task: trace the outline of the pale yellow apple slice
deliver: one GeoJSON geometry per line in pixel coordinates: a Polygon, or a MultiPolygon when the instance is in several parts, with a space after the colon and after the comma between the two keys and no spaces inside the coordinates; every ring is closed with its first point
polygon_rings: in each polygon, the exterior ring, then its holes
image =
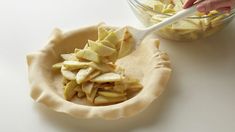
{"type": "Polygon", "coordinates": [[[119,40],[114,32],[112,32],[108,34],[104,39],[106,41],[108,41],[114,44],[115,46],[119,41],[119,40]]]}
{"type": "MultiPolygon", "coordinates": [[[[154,8],[154,5],[159,4],[159,1],[155,0],[146,0],[144,4],[147,6],[151,7],[149,8],[154,8]]],[[[165,1],[164,2],[161,1],[163,4],[165,1]]]]}
{"type": "Polygon", "coordinates": [[[91,62],[90,65],[92,67],[103,72],[107,72],[114,71],[115,68],[112,64],[98,63],[91,62]]]}
{"type": "Polygon", "coordinates": [[[173,1],[175,6],[174,5],[174,9],[176,12],[182,10],[183,4],[184,4],[182,0],[175,0],[173,1]]]}
{"type": "Polygon", "coordinates": [[[102,43],[89,40],[88,39],[89,48],[90,46],[91,50],[95,51],[99,56],[107,56],[111,55],[116,52],[116,49],[111,48],[102,44],[102,43]]]}
{"type": "Polygon", "coordinates": [[[88,43],[86,43],[83,49],[89,49],[89,47],[88,43]]]}
{"type": "Polygon", "coordinates": [[[86,62],[72,61],[64,61],[63,64],[66,69],[70,70],[74,70],[83,68],[87,68],[90,64],[90,62],[86,62]]]}
{"type": "Polygon", "coordinates": [[[112,83],[95,83],[94,87],[95,87],[101,90],[112,90],[114,86],[114,84],[112,83]]]}
{"type": "Polygon", "coordinates": [[[153,6],[153,10],[158,12],[161,13],[164,7],[164,4],[160,1],[156,1],[156,2],[153,6]]]}
{"type": "Polygon", "coordinates": [[[166,8],[162,10],[162,13],[172,14],[176,12],[175,11],[173,8],[166,8]]]}
{"type": "Polygon", "coordinates": [[[211,16],[219,13],[218,11],[214,10],[210,11],[207,15],[207,16],[211,16]]]}
{"type": "Polygon", "coordinates": [[[122,40],[120,45],[120,49],[118,54],[118,58],[121,58],[127,55],[132,52],[134,45],[134,40],[130,32],[126,29],[124,32],[122,40]]]}
{"type": "Polygon", "coordinates": [[[82,91],[86,93],[88,95],[90,95],[92,91],[94,84],[93,82],[86,82],[82,84],[82,91]]]}
{"type": "Polygon", "coordinates": [[[75,48],[74,51],[75,56],[77,55],[75,54],[81,50],[82,49],[75,48]]]}
{"type": "Polygon", "coordinates": [[[69,60],[67,61],[72,60],[77,60],[77,58],[75,54],[74,53],[70,53],[68,54],[61,54],[61,57],[65,60],[69,60]]]}
{"type": "Polygon", "coordinates": [[[99,42],[102,43],[102,44],[111,48],[115,49],[115,45],[112,43],[106,40],[101,41],[99,42]]]}
{"type": "Polygon", "coordinates": [[[106,90],[110,90],[114,87],[111,85],[107,85],[100,88],[106,90]]]}
{"type": "Polygon", "coordinates": [[[141,90],[143,87],[141,84],[137,83],[135,84],[128,85],[127,89],[130,90],[141,90]]]}
{"type": "Polygon", "coordinates": [[[87,98],[87,99],[90,103],[94,103],[94,100],[97,94],[98,88],[96,88],[94,87],[91,92],[91,94],[86,94],[87,98]]]}
{"type": "Polygon", "coordinates": [[[84,81],[87,79],[85,78],[89,76],[88,75],[92,73],[95,69],[91,67],[87,67],[89,68],[81,69],[80,69],[76,76],[76,81],[79,85],[80,84],[84,81]]]}
{"type": "Polygon", "coordinates": [[[138,84],[139,82],[139,80],[137,79],[132,78],[129,76],[130,77],[126,77],[125,80],[121,81],[124,83],[129,85],[132,84],[138,84]]]}
{"type": "Polygon", "coordinates": [[[94,100],[94,104],[99,105],[111,104],[121,102],[127,100],[127,97],[124,96],[120,97],[113,98],[101,96],[97,96],[94,100]]]}
{"type": "Polygon", "coordinates": [[[61,62],[59,63],[55,63],[57,64],[52,65],[52,69],[54,70],[61,69],[61,68],[63,65],[63,63],[61,62]]]}
{"type": "Polygon", "coordinates": [[[126,93],[120,93],[109,91],[99,91],[98,94],[99,95],[106,97],[121,97],[126,96],[126,93]]]}
{"type": "Polygon", "coordinates": [[[103,40],[108,34],[108,32],[104,27],[100,26],[98,28],[98,40],[103,40]]]}
{"type": "Polygon", "coordinates": [[[127,85],[121,82],[115,82],[115,84],[113,88],[114,91],[124,93],[127,88],[127,85]]]}
{"type": "Polygon", "coordinates": [[[171,4],[166,4],[165,8],[168,9],[173,9],[174,7],[174,5],[170,3],[171,4]]]}
{"type": "Polygon", "coordinates": [[[90,74],[89,74],[85,80],[86,81],[88,81],[92,79],[101,74],[101,71],[96,70],[94,71],[90,74]]]}
{"type": "Polygon", "coordinates": [[[104,73],[98,76],[91,80],[91,82],[103,83],[108,82],[115,82],[120,81],[124,78],[119,74],[111,72],[108,73],[104,73]]]}
{"type": "Polygon", "coordinates": [[[71,80],[75,80],[76,76],[76,73],[71,71],[67,69],[63,66],[61,68],[61,73],[66,79],[71,80]]]}
{"type": "Polygon", "coordinates": [[[71,100],[76,93],[77,92],[73,89],[75,89],[77,85],[76,81],[73,80],[73,81],[68,82],[65,87],[64,94],[65,99],[67,100],[71,100]]]}
{"type": "Polygon", "coordinates": [[[98,63],[100,62],[100,59],[98,55],[95,51],[93,51],[90,49],[84,49],[79,51],[76,53],[76,55],[79,59],[80,58],[92,61],[98,63]]]}

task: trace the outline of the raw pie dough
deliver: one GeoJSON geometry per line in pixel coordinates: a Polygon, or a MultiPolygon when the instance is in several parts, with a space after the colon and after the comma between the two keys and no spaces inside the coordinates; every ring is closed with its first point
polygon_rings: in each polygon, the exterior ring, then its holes
{"type": "Polygon", "coordinates": [[[43,104],[55,111],[65,113],[77,118],[93,118],[116,119],[133,116],[143,110],[155,99],[162,93],[167,83],[171,73],[170,62],[167,54],[159,50],[155,40],[150,38],[144,40],[142,44],[131,54],[117,61],[117,65],[122,66],[125,70],[127,76],[132,76],[139,79],[144,88],[135,96],[130,99],[120,103],[106,106],[91,106],[83,100],[75,99],[70,102],[65,100],[63,96],[63,90],[62,75],[58,72],[52,71],[51,66],[56,63],[62,61],[60,57],[61,54],[72,52],[75,48],[83,48],[88,39],[93,40],[97,40],[97,31],[98,25],[95,25],[64,33],[58,29],[54,29],[52,36],[49,40],[47,45],[41,50],[27,55],[27,59],[29,70],[29,79],[31,90],[31,96],[35,101],[43,104]]]}

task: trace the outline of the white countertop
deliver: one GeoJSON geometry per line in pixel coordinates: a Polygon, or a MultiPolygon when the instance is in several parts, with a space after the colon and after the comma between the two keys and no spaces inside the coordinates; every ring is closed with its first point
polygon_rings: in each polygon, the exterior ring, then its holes
{"type": "Polygon", "coordinates": [[[27,68],[25,56],[29,52],[37,50],[41,48],[54,27],[58,27],[65,31],[86,25],[95,24],[104,20],[107,24],[120,26],[127,24],[131,24],[138,27],[140,24],[135,17],[129,8],[126,0],[40,0],[36,1],[28,0],[7,0],[1,1],[0,8],[0,82],[1,91],[0,102],[0,131],[5,132],[92,132],[90,131],[98,132],[235,132],[235,20],[229,26],[219,33],[207,39],[190,43],[178,43],[171,41],[162,40],[161,48],[166,50],[169,54],[171,59],[173,70],[174,70],[167,89],[158,101],[156,101],[146,110],[133,118],[122,120],[113,121],[93,120],[75,119],[68,116],[54,112],[47,108],[34,102],[29,95],[29,87],[27,77],[27,68]]]}

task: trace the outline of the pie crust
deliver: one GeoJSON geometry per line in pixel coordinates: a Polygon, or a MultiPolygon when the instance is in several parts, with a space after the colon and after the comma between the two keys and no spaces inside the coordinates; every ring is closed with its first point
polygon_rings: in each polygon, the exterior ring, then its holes
{"type": "Polygon", "coordinates": [[[155,99],[159,97],[166,87],[166,85],[171,74],[170,62],[167,54],[159,50],[156,44],[156,40],[149,37],[144,40],[141,45],[136,48],[136,50],[129,55],[117,61],[117,65],[122,66],[125,70],[127,76],[132,76],[140,80],[141,84],[143,85],[143,89],[135,96],[123,102],[116,104],[104,106],[92,106],[88,104],[83,100],[76,99],[71,101],[66,101],[63,96],[63,92],[62,75],[58,72],[51,70],[52,65],[61,61],[60,54],[73,52],[74,48],[83,48],[88,39],[93,40],[97,40],[97,31],[98,25],[94,25],[63,33],[59,28],[54,30],[49,40],[44,48],[36,52],[31,53],[27,55],[27,59],[29,75],[29,81],[31,89],[31,96],[35,101],[45,105],[55,111],[65,113],[77,118],[100,118],[112,120],[126,117],[130,117],[142,111],[152,103],[155,99]]]}

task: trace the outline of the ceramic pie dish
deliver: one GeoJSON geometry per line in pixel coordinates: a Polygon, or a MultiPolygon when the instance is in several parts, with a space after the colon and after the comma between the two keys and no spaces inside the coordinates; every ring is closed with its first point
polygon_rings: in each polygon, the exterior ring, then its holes
{"type": "Polygon", "coordinates": [[[44,105],[55,111],[65,113],[76,118],[91,118],[116,119],[133,116],[147,108],[153,101],[159,97],[166,87],[169,78],[171,74],[170,62],[168,55],[164,52],[159,50],[155,39],[147,38],[143,42],[136,50],[129,55],[117,61],[117,65],[122,66],[125,70],[127,75],[133,76],[138,79],[143,86],[143,89],[133,97],[123,102],[115,104],[103,106],[92,106],[80,100],[76,100],[68,101],[64,99],[63,92],[62,75],[59,73],[51,70],[52,65],[60,61],[61,61],[60,54],[69,53],[76,48],[83,48],[88,39],[93,40],[97,40],[97,31],[98,25],[94,25],[67,32],[63,32],[59,29],[55,29],[51,37],[44,48],[36,52],[31,53],[27,55],[28,68],[29,74],[29,81],[31,89],[31,96],[35,101],[44,105]]]}

